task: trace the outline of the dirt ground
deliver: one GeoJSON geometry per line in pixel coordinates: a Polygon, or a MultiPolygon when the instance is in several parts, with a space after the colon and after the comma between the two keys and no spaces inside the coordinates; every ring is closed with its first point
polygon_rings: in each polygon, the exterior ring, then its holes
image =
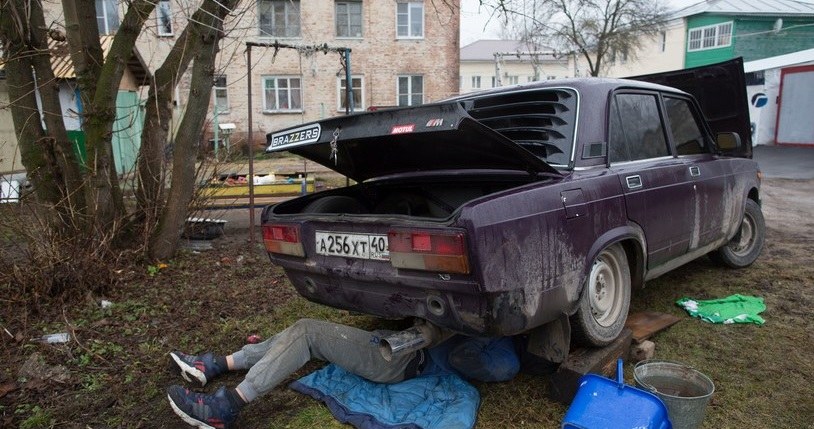
{"type": "MultiPolygon", "coordinates": [[[[249,248],[245,224],[235,222],[228,225],[225,236],[213,242],[212,249],[187,251],[161,268],[155,266],[132,269],[121,288],[68,305],[54,304],[35,315],[0,297],[0,428],[187,428],[170,410],[164,392],[167,386],[183,381],[167,369],[167,354],[170,350],[227,352],[241,347],[250,333],[268,337],[302,316],[330,319],[371,329],[378,321],[329,309],[306,302],[296,295],[280,269],[271,265],[259,246],[249,248]],[[70,333],[70,342],[54,345],[31,341],[46,333],[70,333]],[[102,299],[112,302],[112,306],[102,308],[102,299]]],[[[748,269],[735,271],[720,268],[703,258],[651,282],[645,290],[633,296],[632,309],[668,312],[685,319],[656,337],[656,358],[685,362],[701,369],[716,382],[716,393],[708,409],[704,428],[808,427],[814,419],[814,365],[810,348],[814,341],[810,315],[814,300],[814,180],[766,179],[761,193],[767,226],[767,244],[758,262],[748,269]],[[690,318],[673,304],[678,297],[691,296],[703,299],[725,296],[732,293],[759,295],[767,299],[766,326],[713,326],[690,318]]],[[[566,407],[546,400],[544,379],[522,375],[512,382],[477,386],[483,395],[477,428],[527,427],[532,428],[558,428],[566,407]]],[[[282,386],[247,407],[238,423],[241,428],[286,428],[340,427],[320,404],[282,386]]],[[[207,387],[206,391],[240,382],[240,375],[232,375],[207,387]]],[[[320,364],[311,364],[291,378],[302,376],[320,364]]]]}

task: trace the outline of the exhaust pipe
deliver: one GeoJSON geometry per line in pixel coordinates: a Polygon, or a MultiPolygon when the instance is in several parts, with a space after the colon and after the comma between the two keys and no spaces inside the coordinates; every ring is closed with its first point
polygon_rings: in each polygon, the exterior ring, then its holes
{"type": "Polygon", "coordinates": [[[453,332],[442,329],[428,322],[416,323],[416,325],[406,330],[394,333],[387,337],[380,339],[379,345],[379,349],[384,359],[390,363],[393,357],[409,353],[437,344],[447,339],[454,334],[453,332]]]}

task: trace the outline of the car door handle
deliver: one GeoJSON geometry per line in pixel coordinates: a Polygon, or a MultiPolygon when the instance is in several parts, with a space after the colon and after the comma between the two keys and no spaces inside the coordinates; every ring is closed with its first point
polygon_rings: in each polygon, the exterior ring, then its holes
{"type": "Polygon", "coordinates": [[[638,175],[632,175],[634,176],[629,176],[625,177],[627,185],[629,189],[634,189],[641,188],[642,186],[642,181],[640,176],[638,175]]]}
{"type": "Polygon", "coordinates": [[[697,166],[690,166],[689,169],[690,174],[693,178],[694,177],[700,176],[701,172],[700,173],[700,168],[697,166]]]}

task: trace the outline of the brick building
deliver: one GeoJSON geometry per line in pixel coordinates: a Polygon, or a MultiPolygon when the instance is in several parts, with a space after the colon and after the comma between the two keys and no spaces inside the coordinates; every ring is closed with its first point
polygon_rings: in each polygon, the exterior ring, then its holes
{"type": "MultiPolygon", "coordinates": [[[[265,139],[265,133],[283,127],[346,113],[344,98],[345,74],[339,53],[314,50],[315,46],[327,44],[328,48],[351,48],[351,77],[355,112],[375,106],[416,105],[457,94],[459,59],[459,1],[381,0],[306,1],[288,0],[258,0],[251,2],[243,2],[224,24],[226,31],[215,73],[215,85],[206,134],[211,135],[214,124],[214,111],[217,103],[217,124],[230,123],[235,125],[232,143],[244,140],[248,129],[248,91],[246,42],[275,43],[303,47],[296,50],[252,47],[251,91],[254,140],[258,144],[265,139]]],[[[159,66],[199,3],[185,0],[161,0],[150,22],[151,28],[140,38],[138,46],[153,71],[159,66]]],[[[177,88],[178,116],[183,111],[187,84],[186,80],[177,88]]],[[[103,3],[115,0],[96,0],[103,3]]]]}

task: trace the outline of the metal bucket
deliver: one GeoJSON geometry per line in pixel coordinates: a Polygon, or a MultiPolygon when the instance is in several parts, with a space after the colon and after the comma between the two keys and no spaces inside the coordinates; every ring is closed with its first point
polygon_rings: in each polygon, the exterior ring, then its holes
{"type": "Polygon", "coordinates": [[[636,364],[634,368],[634,378],[636,385],[657,395],[666,405],[671,422],[674,429],[695,429],[700,427],[704,417],[706,408],[714,392],[714,385],[710,378],[691,367],[678,363],[663,361],[651,361],[645,360],[636,364]]]}

